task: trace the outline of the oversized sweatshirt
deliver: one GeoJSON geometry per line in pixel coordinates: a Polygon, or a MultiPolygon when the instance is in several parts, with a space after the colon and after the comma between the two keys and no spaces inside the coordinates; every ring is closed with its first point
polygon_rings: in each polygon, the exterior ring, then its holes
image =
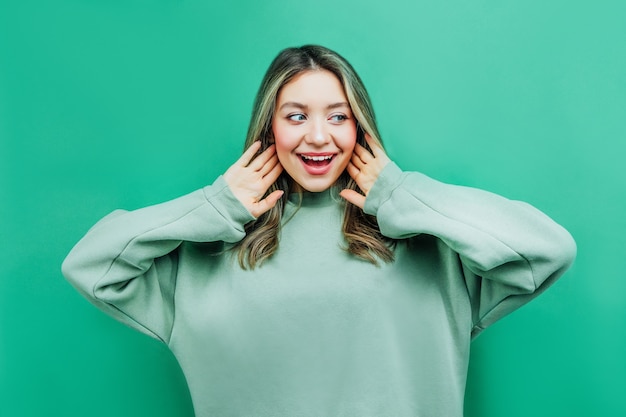
{"type": "Polygon", "coordinates": [[[344,203],[334,190],[288,197],[278,250],[269,260],[253,270],[242,270],[229,248],[245,236],[244,225],[255,219],[234,196],[221,176],[211,185],[171,201],[133,211],[115,211],[98,222],[74,248],[63,264],[64,274],[80,292],[113,317],[165,343],[172,350],[186,377],[197,417],[461,417],[471,339],[494,322],[539,294],[566,270],[575,256],[576,247],[568,232],[532,206],[472,188],[444,184],[419,173],[403,172],[392,162],[383,171],[367,196],[364,211],[376,216],[382,234],[398,240],[394,262],[375,265],[347,253],[341,229],[344,203]]]}

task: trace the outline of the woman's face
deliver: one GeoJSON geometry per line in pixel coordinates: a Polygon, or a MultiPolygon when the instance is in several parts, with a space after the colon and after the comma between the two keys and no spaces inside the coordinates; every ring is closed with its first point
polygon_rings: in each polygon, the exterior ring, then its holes
{"type": "Polygon", "coordinates": [[[302,189],[312,192],[324,191],[333,185],[345,169],[351,158],[356,141],[357,131],[356,123],[341,83],[335,75],[326,70],[316,70],[301,73],[282,87],[277,98],[275,113],[272,125],[278,159],[286,172],[302,189]]]}

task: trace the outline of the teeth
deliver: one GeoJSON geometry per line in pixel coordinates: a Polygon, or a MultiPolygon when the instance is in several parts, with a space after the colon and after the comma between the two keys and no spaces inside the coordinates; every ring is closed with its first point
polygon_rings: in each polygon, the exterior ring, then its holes
{"type": "Polygon", "coordinates": [[[332,155],[322,156],[313,156],[301,155],[302,158],[307,160],[318,161],[328,160],[332,158],[332,155]]]}

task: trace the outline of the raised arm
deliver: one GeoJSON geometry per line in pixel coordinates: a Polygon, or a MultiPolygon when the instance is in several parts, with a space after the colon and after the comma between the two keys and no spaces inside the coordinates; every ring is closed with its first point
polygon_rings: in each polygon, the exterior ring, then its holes
{"type": "Polygon", "coordinates": [[[275,204],[282,192],[275,192],[264,198],[264,193],[281,172],[272,147],[253,159],[259,145],[255,144],[222,176],[212,185],[167,202],[132,211],[116,210],[94,225],[71,251],[63,263],[62,270],[68,280],[95,305],[124,323],[165,342],[169,341],[174,315],[173,311],[178,265],[177,249],[183,241],[198,242],[237,242],[245,236],[244,226],[275,204]]]}
{"type": "Polygon", "coordinates": [[[236,242],[244,237],[244,224],[254,219],[233,195],[221,176],[214,184],[192,193],[164,203],[132,211],[117,210],[105,217],[92,227],[70,252],[62,266],[63,274],[79,291],[98,307],[128,325],[164,341],[168,342],[173,318],[173,303],[178,259],[176,249],[182,241],[203,242],[223,241],[236,242]]]}
{"type": "Polygon", "coordinates": [[[381,168],[376,168],[377,152],[376,148],[374,154],[363,156],[365,160],[357,170],[364,175],[371,170],[377,171],[376,179],[370,189],[364,184],[366,196],[363,206],[365,212],[376,216],[382,233],[388,237],[400,239],[422,234],[434,235],[457,253],[462,264],[469,295],[472,303],[475,335],[499,318],[535,297],[559,277],[571,265],[576,253],[576,245],[568,232],[542,212],[523,202],[510,200],[492,193],[474,188],[445,184],[416,172],[403,172],[392,162],[385,162],[381,168]]]}

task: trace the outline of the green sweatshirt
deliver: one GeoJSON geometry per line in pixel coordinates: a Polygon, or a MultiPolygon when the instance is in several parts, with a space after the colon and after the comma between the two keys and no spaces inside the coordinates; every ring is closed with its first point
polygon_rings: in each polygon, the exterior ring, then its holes
{"type": "Polygon", "coordinates": [[[178,360],[188,383],[197,417],[460,417],[462,413],[471,338],[500,318],[535,297],[566,270],[575,256],[576,246],[567,231],[529,205],[475,189],[444,184],[418,173],[403,172],[392,162],[383,171],[366,199],[365,211],[376,216],[383,234],[401,240],[395,250],[396,262],[375,266],[345,252],[341,227],[344,202],[334,191],[304,194],[301,204],[289,197],[278,252],[260,267],[247,271],[240,268],[228,246],[244,238],[244,225],[254,219],[219,177],[214,184],[171,201],[133,211],[115,211],[97,223],[73,249],[63,264],[64,274],[76,288],[100,308],[121,321],[166,343],[178,360]]]}

